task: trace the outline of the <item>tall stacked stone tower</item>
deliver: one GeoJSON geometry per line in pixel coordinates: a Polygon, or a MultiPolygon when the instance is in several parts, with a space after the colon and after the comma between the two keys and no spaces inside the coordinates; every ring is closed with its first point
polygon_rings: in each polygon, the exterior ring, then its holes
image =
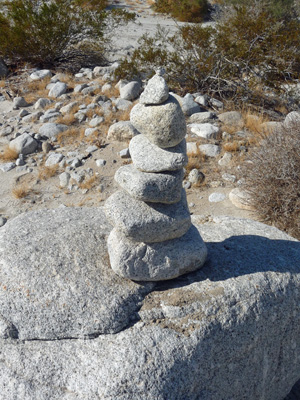
{"type": "Polygon", "coordinates": [[[206,247],[196,227],[192,225],[185,192],[182,186],[183,174],[183,167],[187,164],[186,145],[185,139],[186,131],[185,119],[178,101],[171,95],[163,76],[164,71],[159,70],[149,82],[141,96],[138,104],[132,109],[130,117],[131,122],[140,133],[131,140],[129,147],[133,164],[127,165],[119,168],[115,175],[115,179],[123,189],[113,194],[106,202],[105,206],[106,214],[114,227],[108,238],[108,250],[112,269],[119,275],[133,280],[144,281],[154,281],[171,279],[183,274],[201,268],[206,258],[207,252],[206,247]]]}

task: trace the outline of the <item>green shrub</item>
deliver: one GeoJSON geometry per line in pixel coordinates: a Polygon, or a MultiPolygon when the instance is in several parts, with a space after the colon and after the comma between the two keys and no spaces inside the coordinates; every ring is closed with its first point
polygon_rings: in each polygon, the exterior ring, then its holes
{"type": "Polygon", "coordinates": [[[13,0],[0,5],[0,56],[12,63],[22,63],[26,62],[41,67],[49,67],[59,65],[64,65],[71,68],[76,68],[80,65],[103,61],[104,54],[107,44],[106,32],[111,29],[116,23],[125,22],[133,17],[129,14],[121,11],[106,12],[106,0],[54,0],[50,2],[45,0],[13,0]]]}
{"type": "Polygon", "coordinates": [[[274,225],[280,229],[287,232],[298,239],[300,239],[300,157],[299,149],[300,143],[300,122],[290,123],[288,127],[283,127],[274,131],[264,138],[260,146],[251,152],[248,162],[244,166],[245,189],[249,192],[251,198],[250,203],[262,221],[274,225]]]}
{"type": "Polygon", "coordinates": [[[193,22],[201,22],[207,14],[209,8],[207,0],[156,0],[154,7],[155,11],[165,13],[169,13],[173,17],[180,21],[193,22]]]}
{"type": "Polygon", "coordinates": [[[280,94],[283,82],[292,82],[300,77],[300,50],[299,46],[300,24],[296,18],[286,21],[278,20],[263,8],[257,10],[244,6],[237,7],[214,27],[204,27],[199,24],[184,26],[179,28],[178,33],[166,40],[166,32],[160,30],[153,39],[145,36],[141,39],[139,48],[133,54],[131,58],[122,63],[117,72],[121,78],[137,71],[144,72],[150,69],[154,70],[158,66],[164,66],[168,72],[170,86],[183,92],[201,90],[211,95],[216,95],[224,99],[230,99],[244,103],[245,101],[270,107],[274,107],[274,94],[280,94]]]}

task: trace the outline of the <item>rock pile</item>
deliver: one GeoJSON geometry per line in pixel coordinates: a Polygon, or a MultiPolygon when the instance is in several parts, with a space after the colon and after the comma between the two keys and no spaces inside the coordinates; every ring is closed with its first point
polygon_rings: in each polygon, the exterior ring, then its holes
{"type": "Polygon", "coordinates": [[[130,120],[132,124],[140,133],[131,140],[129,148],[133,163],[119,168],[115,175],[115,179],[123,190],[117,191],[106,202],[105,208],[107,215],[114,227],[108,238],[108,249],[112,268],[119,275],[133,280],[154,281],[171,279],[188,272],[196,270],[202,266],[206,258],[206,247],[197,229],[192,225],[187,203],[185,191],[182,187],[183,169],[187,162],[186,145],[185,139],[186,131],[185,117],[177,100],[171,95],[164,79],[162,71],[157,71],[156,75],[151,79],[140,97],[140,101],[131,111],[130,120]]]}

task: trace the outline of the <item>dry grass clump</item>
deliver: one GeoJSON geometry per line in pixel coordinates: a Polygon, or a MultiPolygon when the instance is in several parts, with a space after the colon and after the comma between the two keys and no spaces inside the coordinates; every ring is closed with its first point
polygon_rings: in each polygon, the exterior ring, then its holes
{"type": "Polygon", "coordinates": [[[262,141],[260,146],[251,152],[249,156],[249,162],[245,163],[242,171],[246,182],[245,187],[251,198],[250,203],[254,208],[262,221],[268,223],[272,224],[299,239],[300,239],[300,157],[299,149],[300,145],[300,122],[295,122],[287,127],[283,126],[272,132],[262,141]]]}
{"type": "Polygon", "coordinates": [[[61,145],[72,144],[79,143],[83,138],[85,129],[83,128],[76,127],[72,127],[67,130],[58,134],[57,139],[58,143],[61,145]]]}
{"type": "Polygon", "coordinates": [[[229,152],[238,152],[240,149],[240,142],[239,142],[235,140],[232,142],[230,142],[224,143],[223,147],[224,151],[229,152]]]}
{"type": "Polygon", "coordinates": [[[59,169],[59,167],[57,163],[56,165],[50,166],[43,166],[39,168],[38,173],[38,179],[42,180],[46,180],[54,176],[58,173],[59,169]]]}
{"type": "Polygon", "coordinates": [[[204,164],[206,160],[206,156],[198,149],[197,148],[197,153],[188,153],[188,164],[185,166],[186,176],[189,174],[192,169],[199,169],[199,170],[203,168],[203,164],[204,164]]]}
{"type": "Polygon", "coordinates": [[[5,80],[0,80],[0,88],[4,88],[5,86],[5,80]]]}
{"type": "Polygon", "coordinates": [[[97,184],[98,184],[98,176],[95,175],[95,174],[90,177],[85,179],[82,183],[79,184],[79,187],[82,189],[86,189],[90,190],[91,189],[97,184]]]}
{"type": "Polygon", "coordinates": [[[73,125],[77,123],[78,123],[78,121],[75,116],[79,108],[78,106],[74,106],[74,107],[71,112],[65,115],[58,118],[57,117],[56,123],[61,124],[63,124],[69,126],[73,125]]]}
{"type": "Polygon", "coordinates": [[[45,79],[41,80],[34,81],[28,82],[24,90],[24,96],[25,100],[29,103],[32,103],[43,97],[47,97],[49,90],[45,88],[50,82],[50,77],[46,77],[45,79]]]}
{"type": "Polygon", "coordinates": [[[17,159],[19,155],[17,151],[13,149],[12,149],[8,146],[6,146],[0,155],[0,161],[9,162],[9,161],[13,161],[17,159]]]}
{"type": "Polygon", "coordinates": [[[27,184],[18,184],[12,189],[12,193],[13,195],[16,199],[20,199],[24,198],[29,194],[30,190],[31,190],[27,184]]]}

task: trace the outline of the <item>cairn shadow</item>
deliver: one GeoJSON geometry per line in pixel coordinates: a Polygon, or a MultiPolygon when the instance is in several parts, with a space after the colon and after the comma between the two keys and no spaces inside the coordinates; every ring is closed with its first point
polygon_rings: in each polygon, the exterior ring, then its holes
{"type": "Polygon", "coordinates": [[[195,282],[200,282],[207,279],[214,281],[223,281],[228,279],[260,272],[295,273],[300,273],[300,242],[295,241],[269,239],[265,237],[253,235],[242,235],[238,236],[232,236],[220,242],[206,242],[208,253],[207,259],[203,267],[197,271],[182,276],[171,281],[161,282],[156,289],[161,290],[185,286],[195,282]]]}

